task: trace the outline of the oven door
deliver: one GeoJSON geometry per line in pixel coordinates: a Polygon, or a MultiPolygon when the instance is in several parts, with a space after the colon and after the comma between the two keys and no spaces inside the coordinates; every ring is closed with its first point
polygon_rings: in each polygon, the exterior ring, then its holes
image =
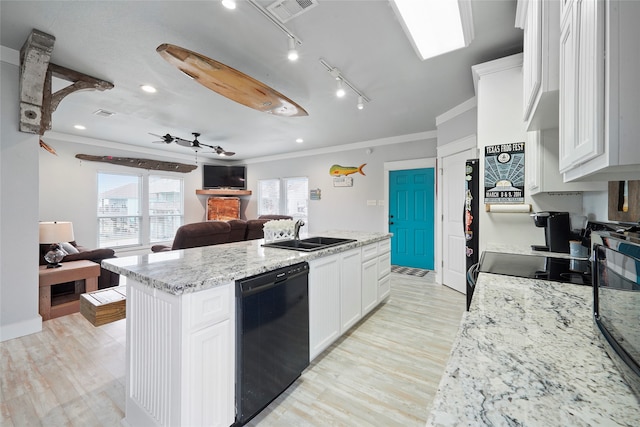
{"type": "Polygon", "coordinates": [[[640,396],[640,259],[631,254],[640,250],[640,246],[630,245],[619,241],[611,247],[597,244],[594,247],[594,319],[598,334],[602,341],[606,350],[621,372],[626,381],[634,391],[639,398],[640,396]]]}

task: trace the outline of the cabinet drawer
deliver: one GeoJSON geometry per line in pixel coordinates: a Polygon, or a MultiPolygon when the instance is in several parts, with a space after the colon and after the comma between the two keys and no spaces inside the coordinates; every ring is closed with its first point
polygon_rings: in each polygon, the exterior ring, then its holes
{"type": "Polygon", "coordinates": [[[387,275],[387,276],[379,280],[378,285],[378,302],[380,302],[386,298],[390,293],[390,279],[391,281],[390,275],[387,275]]]}
{"type": "Polygon", "coordinates": [[[378,260],[378,278],[382,278],[389,275],[391,271],[390,266],[391,268],[390,257],[390,252],[388,252],[383,254],[379,255],[378,260]]]}
{"type": "Polygon", "coordinates": [[[391,251],[391,240],[389,239],[385,239],[385,240],[378,242],[378,254],[382,254],[391,251]]]}
{"type": "Polygon", "coordinates": [[[366,246],[362,247],[362,260],[365,261],[373,258],[377,256],[378,250],[378,245],[374,243],[366,246]]]}
{"type": "Polygon", "coordinates": [[[232,290],[235,284],[227,284],[222,286],[217,287],[197,293],[197,298],[191,298],[190,311],[190,329],[193,331],[219,322],[228,319],[231,315],[230,311],[232,303],[232,290]]]}

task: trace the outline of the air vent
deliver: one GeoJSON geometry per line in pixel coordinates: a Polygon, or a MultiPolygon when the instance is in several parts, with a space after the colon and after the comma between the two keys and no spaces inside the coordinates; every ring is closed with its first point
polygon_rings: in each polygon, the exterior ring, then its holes
{"type": "Polygon", "coordinates": [[[270,13],[276,17],[280,22],[284,23],[318,5],[318,0],[279,0],[266,7],[270,13]]]}
{"type": "Polygon", "coordinates": [[[101,109],[97,109],[93,114],[98,116],[105,117],[110,117],[116,114],[116,113],[101,109]]]}

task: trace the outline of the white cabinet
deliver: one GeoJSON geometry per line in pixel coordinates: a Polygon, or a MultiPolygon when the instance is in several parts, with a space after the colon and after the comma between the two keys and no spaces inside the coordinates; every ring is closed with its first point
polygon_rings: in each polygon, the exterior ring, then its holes
{"type": "Polygon", "coordinates": [[[525,145],[526,159],[525,175],[526,179],[526,187],[529,195],[535,195],[539,193],[552,192],[597,191],[605,191],[607,184],[604,182],[572,182],[564,183],[563,176],[559,171],[558,154],[559,146],[558,148],[559,138],[558,129],[549,129],[542,131],[527,132],[527,141],[525,145]]]}
{"type": "Polygon", "coordinates": [[[389,296],[390,292],[391,255],[390,250],[390,240],[391,239],[379,242],[377,262],[378,260],[378,304],[389,296]]]}
{"type": "Polygon", "coordinates": [[[340,303],[341,307],[341,335],[362,318],[362,287],[361,274],[362,270],[361,253],[361,249],[357,248],[342,253],[340,271],[341,271],[340,284],[341,299],[340,303]]]}
{"type": "Polygon", "coordinates": [[[340,336],[340,254],[329,256],[309,261],[309,318],[310,361],[318,355],[340,336]]]}
{"type": "Polygon", "coordinates": [[[125,401],[126,425],[165,426],[198,425],[229,426],[234,422],[235,414],[234,390],[235,358],[235,339],[234,284],[230,283],[203,291],[173,296],[128,278],[127,286],[127,381],[125,401]]]}
{"type": "Polygon", "coordinates": [[[560,73],[560,139],[559,166],[565,181],[580,180],[599,180],[640,179],[640,152],[637,145],[637,136],[640,132],[640,80],[640,50],[637,45],[640,38],[640,2],[634,1],[574,0],[569,3],[561,24],[560,73]]]}
{"type": "Polygon", "coordinates": [[[604,22],[604,5],[602,1],[584,0],[575,0],[562,23],[561,34],[561,71],[560,88],[562,93],[560,126],[562,130],[559,157],[559,171],[563,172],[602,153],[603,147],[603,138],[598,134],[603,132],[603,97],[604,73],[603,48],[604,32],[602,26],[604,22]]]}
{"type": "Polygon", "coordinates": [[[309,319],[310,361],[316,357],[390,294],[389,280],[390,274],[390,238],[385,240],[354,249],[309,261],[309,319]]]}
{"type": "Polygon", "coordinates": [[[376,243],[362,247],[362,314],[363,316],[370,312],[377,304],[378,300],[378,261],[377,257],[378,251],[378,244],[376,243]]]}
{"type": "Polygon", "coordinates": [[[523,68],[523,117],[528,131],[558,127],[559,65],[560,7],[558,0],[518,0],[516,19],[516,27],[524,29],[523,68]]]}

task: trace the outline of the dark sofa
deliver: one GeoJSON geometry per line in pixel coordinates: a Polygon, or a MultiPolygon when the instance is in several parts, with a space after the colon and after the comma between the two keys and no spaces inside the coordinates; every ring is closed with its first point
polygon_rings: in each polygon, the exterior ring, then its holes
{"type": "Polygon", "coordinates": [[[159,252],[228,243],[246,240],[252,240],[264,238],[264,232],[263,227],[266,222],[279,219],[292,219],[292,216],[278,215],[264,215],[255,219],[245,220],[239,219],[235,219],[227,221],[207,221],[189,224],[184,225],[178,228],[173,242],[171,246],[163,245],[155,245],[151,248],[153,252],[159,252]]]}

